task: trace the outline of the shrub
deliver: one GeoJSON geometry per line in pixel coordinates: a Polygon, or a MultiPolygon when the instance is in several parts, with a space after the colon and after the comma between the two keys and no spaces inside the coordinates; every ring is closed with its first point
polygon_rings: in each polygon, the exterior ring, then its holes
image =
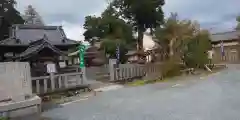
{"type": "Polygon", "coordinates": [[[144,80],[138,80],[134,81],[128,84],[131,86],[141,86],[146,84],[144,80]]]}
{"type": "Polygon", "coordinates": [[[163,65],[162,70],[162,76],[165,77],[170,77],[177,76],[181,74],[180,69],[181,71],[181,66],[178,64],[177,64],[175,59],[174,58],[170,58],[170,59],[166,61],[163,65]]]}
{"type": "Polygon", "coordinates": [[[9,120],[7,118],[3,117],[0,116],[0,120],[9,120]]]}
{"type": "Polygon", "coordinates": [[[187,67],[196,68],[204,68],[204,65],[208,63],[208,54],[207,52],[210,48],[211,50],[211,44],[209,34],[205,32],[201,32],[203,33],[200,33],[196,36],[188,43],[184,52],[184,59],[183,59],[187,67]]]}

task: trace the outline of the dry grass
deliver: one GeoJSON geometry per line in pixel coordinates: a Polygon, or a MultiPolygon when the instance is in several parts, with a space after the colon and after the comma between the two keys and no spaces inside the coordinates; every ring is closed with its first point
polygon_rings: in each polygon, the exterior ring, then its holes
{"type": "MultiPolygon", "coordinates": [[[[176,77],[180,77],[183,75],[178,75],[180,76],[165,77],[164,79],[152,80],[148,81],[150,80],[136,80],[132,82],[127,83],[128,86],[134,86],[132,87],[137,86],[142,86],[148,84],[152,84],[162,82],[169,82],[175,79],[172,78],[176,77]]],[[[202,77],[210,75],[218,72],[226,68],[224,67],[220,67],[222,68],[216,68],[211,71],[213,72],[210,72],[206,70],[198,70],[199,74],[196,75],[200,75],[202,77]]],[[[189,76],[188,74],[187,76],[189,76]]]]}

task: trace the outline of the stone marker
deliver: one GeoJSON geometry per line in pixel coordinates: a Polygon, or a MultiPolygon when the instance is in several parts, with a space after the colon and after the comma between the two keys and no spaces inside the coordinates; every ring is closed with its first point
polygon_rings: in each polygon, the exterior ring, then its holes
{"type": "Polygon", "coordinates": [[[115,70],[114,66],[116,65],[117,61],[116,59],[109,59],[109,65],[110,77],[111,82],[112,81],[116,80],[114,78],[114,73],[115,75],[114,70],[115,70]]]}
{"type": "Polygon", "coordinates": [[[1,86],[4,86],[4,90],[8,95],[13,101],[20,101],[25,100],[26,95],[27,96],[31,96],[32,94],[32,88],[30,72],[30,68],[28,63],[10,62],[6,62],[8,63],[0,63],[0,82],[1,86]]]}
{"type": "Polygon", "coordinates": [[[32,95],[32,86],[30,72],[30,68],[29,63],[23,62],[2,62],[4,63],[0,63],[0,113],[7,113],[8,118],[9,117],[16,117],[28,114],[30,114],[34,113],[40,109],[41,99],[37,96],[32,95]]]}
{"type": "Polygon", "coordinates": [[[4,88],[3,84],[0,84],[0,102],[4,101],[8,101],[10,98],[8,95],[10,94],[5,91],[5,86],[4,88]]]}

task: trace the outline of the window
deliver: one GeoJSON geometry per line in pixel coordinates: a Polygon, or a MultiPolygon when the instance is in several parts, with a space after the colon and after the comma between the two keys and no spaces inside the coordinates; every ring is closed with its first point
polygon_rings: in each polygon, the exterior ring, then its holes
{"type": "Polygon", "coordinates": [[[11,52],[7,52],[9,53],[5,53],[4,56],[7,57],[12,57],[13,55],[13,53],[11,52]]]}
{"type": "Polygon", "coordinates": [[[233,53],[237,53],[237,50],[235,49],[231,49],[231,51],[229,52],[233,53]]]}

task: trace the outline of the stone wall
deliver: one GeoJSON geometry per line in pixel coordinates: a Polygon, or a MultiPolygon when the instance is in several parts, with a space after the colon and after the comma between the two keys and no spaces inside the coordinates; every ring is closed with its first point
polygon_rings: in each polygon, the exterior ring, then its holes
{"type": "Polygon", "coordinates": [[[137,77],[137,79],[145,77],[149,78],[156,79],[161,77],[162,63],[151,63],[147,64],[121,64],[120,63],[119,68],[114,68],[114,70],[112,71],[110,71],[110,76],[112,76],[114,77],[111,77],[111,81],[120,81],[136,79],[137,77]]]}
{"type": "Polygon", "coordinates": [[[38,115],[41,111],[41,106],[40,108],[41,103],[41,99],[39,97],[32,94],[32,83],[30,73],[30,68],[29,63],[25,62],[3,62],[1,63],[0,64],[0,89],[1,87],[0,94],[0,117],[3,116],[11,119],[12,118],[38,113],[38,115]]]}
{"type": "Polygon", "coordinates": [[[0,63],[0,84],[3,89],[12,100],[19,101],[24,100],[26,95],[27,96],[32,95],[32,89],[30,71],[30,67],[28,63],[18,62],[3,62],[5,63],[0,63]]]}

